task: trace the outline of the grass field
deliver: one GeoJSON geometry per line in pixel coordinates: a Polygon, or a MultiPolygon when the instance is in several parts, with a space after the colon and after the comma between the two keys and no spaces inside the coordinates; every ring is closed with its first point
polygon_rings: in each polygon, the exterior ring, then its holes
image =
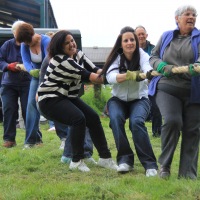
{"type": "MultiPolygon", "coordinates": [[[[23,150],[23,144],[25,135],[25,131],[21,129],[17,129],[17,135],[16,139],[17,143],[16,147],[8,149],[0,147],[0,200],[99,200],[157,200],[200,200],[200,178],[195,181],[183,179],[177,179],[179,160],[179,154],[180,144],[175,153],[172,167],[172,174],[169,180],[163,180],[158,177],[145,177],[144,169],[135,155],[135,160],[134,171],[127,174],[118,174],[117,172],[96,166],[88,165],[91,170],[88,174],[76,171],[71,172],[68,168],[69,166],[60,162],[62,152],[59,148],[60,142],[55,132],[47,132],[48,125],[44,124],[40,127],[43,134],[43,145],[35,148],[23,150]]],[[[108,125],[110,119],[101,116],[101,120],[103,125],[111,152],[114,159],[116,155],[116,150],[112,133],[108,125]]],[[[151,132],[151,123],[146,123],[153,148],[157,158],[160,153],[160,138],[153,138],[151,132]]],[[[92,92],[91,88],[86,88],[86,93],[82,99],[89,102],[96,108],[93,104],[92,97],[92,92]]],[[[127,132],[131,145],[134,149],[130,131],[127,128],[127,132]]],[[[93,157],[96,161],[98,157],[95,148],[93,157]]],[[[0,128],[1,138],[4,131],[1,123],[0,128]]],[[[200,167],[197,172],[200,176],[200,167]]],[[[102,112],[98,110],[99,114],[102,112]]]]}

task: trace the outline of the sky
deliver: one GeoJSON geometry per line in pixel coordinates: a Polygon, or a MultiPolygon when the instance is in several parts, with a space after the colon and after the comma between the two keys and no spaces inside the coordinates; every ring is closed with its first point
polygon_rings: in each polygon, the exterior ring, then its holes
{"type": "MultiPolygon", "coordinates": [[[[101,47],[113,47],[114,44],[121,29],[126,26],[130,26],[134,28],[140,24],[146,28],[148,35],[148,39],[152,44],[156,44],[161,35],[165,31],[176,28],[174,13],[176,9],[180,6],[188,4],[193,6],[197,9],[197,13],[200,15],[200,0],[137,0],[74,0],[50,0],[56,21],[59,29],[66,29],[70,30],[76,29],[80,30],[82,39],[82,47],[92,47],[96,46],[101,47]]],[[[197,15],[196,26],[200,30],[200,16],[197,15]]]]}

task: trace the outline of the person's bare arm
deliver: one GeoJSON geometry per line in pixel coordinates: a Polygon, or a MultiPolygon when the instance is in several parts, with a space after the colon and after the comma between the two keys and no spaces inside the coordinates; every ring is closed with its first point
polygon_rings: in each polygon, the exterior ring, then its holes
{"type": "Polygon", "coordinates": [[[92,73],[91,72],[89,79],[92,83],[101,84],[105,83],[104,82],[103,77],[101,76],[98,75],[100,74],[92,73]]]}

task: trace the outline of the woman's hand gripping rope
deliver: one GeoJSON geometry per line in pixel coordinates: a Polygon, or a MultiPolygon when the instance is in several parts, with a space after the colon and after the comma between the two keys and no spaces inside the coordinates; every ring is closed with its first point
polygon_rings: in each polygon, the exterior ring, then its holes
{"type": "MultiPolygon", "coordinates": [[[[192,76],[195,76],[200,74],[200,64],[191,64],[188,66],[182,66],[178,67],[174,66],[175,67],[171,68],[171,74],[177,74],[188,73],[192,76]]],[[[151,70],[146,73],[139,73],[139,77],[144,80],[145,79],[151,80],[154,76],[157,76],[164,75],[156,71],[151,70]]]]}

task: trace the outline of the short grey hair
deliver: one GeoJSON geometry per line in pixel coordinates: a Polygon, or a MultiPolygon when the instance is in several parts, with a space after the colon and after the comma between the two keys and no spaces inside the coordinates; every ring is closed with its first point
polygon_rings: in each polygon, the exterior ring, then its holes
{"type": "Polygon", "coordinates": [[[194,14],[198,15],[197,14],[197,10],[193,7],[195,6],[189,5],[182,5],[184,6],[180,6],[175,12],[175,18],[177,16],[181,16],[184,12],[189,11],[187,10],[194,12],[194,14]]]}
{"type": "Polygon", "coordinates": [[[22,24],[23,22],[24,24],[24,21],[18,20],[19,21],[15,21],[13,24],[11,29],[13,33],[14,34],[18,26],[22,24]]]}
{"type": "Polygon", "coordinates": [[[138,25],[135,29],[136,32],[136,29],[140,28],[144,29],[145,32],[147,32],[144,26],[140,25],[138,25]]]}

